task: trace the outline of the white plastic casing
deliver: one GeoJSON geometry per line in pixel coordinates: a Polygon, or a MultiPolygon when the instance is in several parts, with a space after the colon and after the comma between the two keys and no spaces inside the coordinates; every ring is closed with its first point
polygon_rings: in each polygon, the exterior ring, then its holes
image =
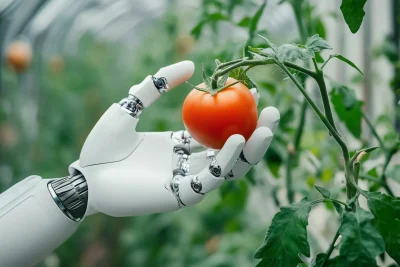
{"type": "Polygon", "coordinates": [[[60,245],[74,233],[80,223],[71,220],[58,208],[47,189],[47,185],[50,180],[44,180],[37,176],[31,176],[16,185],[0,195],[0,202],[2,205],[0,208],[0,266],[9,267],[24,267],[33,266],[60,245]]]}

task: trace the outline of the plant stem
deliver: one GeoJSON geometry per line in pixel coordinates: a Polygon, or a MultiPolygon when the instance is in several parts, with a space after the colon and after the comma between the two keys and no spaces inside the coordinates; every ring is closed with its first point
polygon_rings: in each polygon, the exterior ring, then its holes
{"type": "Polygon", "coordinates": [[[331,124],[333,128],[337,131],[333,117],[332,111],[331,110],[329,98],[325,81],[323,71],[319,69],[318,70],[318,66],[315,67],[317,68],[316,71],[317,75],[316,79],[315,79],[319,87],[325,112],[325,114],[328,120],[331,124]]]}
{"type": "Polygon", "coordinates": [[[321,69],[323,69],[331,59],[335,57],[335,55],[330,55],[328,59],[322,64],[321,69]]]}
{"type": "Polygon", "coordinates": [[[367,115],[363,112],[362,111],[362,115],[371,131],[371,132],[377,140],[378,141],[381,148],[384,151],[385,155],[385,162],[383,168],[382,173],[380,177],[380,181],[382,186],[387,192],[390,196],[394,196],[393,192],[387,183],[386,170],[395,152],[392,148],[392,150],[388,150],[385,146],[383,141],[380,137],[371,121],[367,115]]]}
{"type": "Polygon", "coordinates": [[[335,244],[339,236],[340,236],[339,229],[338,229],[328,249],[326,253],[326,255],[323,262],[322,261],[321,267],[327,266],[326,265],[326,264],[330,257],[335,247],[335,244]]]}
{"type": "Polygon", "coordinates": [[[386,154],[387,152],[387,150],[384,144],[382,139],[381,139],[372,123],[368,116],[364,113],[366,112],[362,112],[362,115],[367,124],[371,131],[371,132],[377,140],[378,141],[381,148],[386,154]]]}
{"type": "Polygon", "coordinates": [[[382,173],[380,177],[380,182],[381,180],[382,185],[389,195],[393,197],[394,196],[393,192],[387,183],[386,170],[392,158],[395,153],[395,150],[391,149],[386,155],[386,159],[383,168],[382,173]]]}
{"type": "Polygon", "coordinates": [[[367,174],[361,174],[359,177],[359,178],[370,181],[377,183],[381,185],[382,185],[382,181],[379,179],[374,177],[367,174]]]}
{"type": "MultiPolygon", "coordinates": [[[[291,203],[294,201],[294,193],[292,179],[292,172],[293,162],[299,152],[300,144],[302,135],[304,131],[304,127],[307,108],[308,107],[306,99],[303,99],[300,110],[300,116],[296,130],[293,142],[293,151],[288,151],[288,156],[286,162],[286,180],[287,194],[288,202],[291,203]]],[[[301,43],[305,43],[308,34],[306,33],[307,31],[304,26],[305,26],[303,19],[302,12],[302,1],[296,2],[290,2],[295,15],[301,43]]],[[[310,76],[316,75],[315,73],[308,69],[309,65],[307,61],[304,65],[305,67],[302,72],[310,76]]],[[[308,76],[300,76],[301,80],[301,83],[305,85],[306,80],[308,76]]],[[[292,63],[288,62],[285,62],[285,65],[290,67],[292,63]]]]}
{"type": "Polygon", "coordinates": [[[222,76],[227,73],[234,69],[244,66],[253,66],[262,65],[273,64],[273,60],[272,59],[260,60],[249,60],[246,58],[244,58],[239,61],[240,60],[235,60],[230,62],[222,63],[220,66],[225,63],[226,68],[222,69],[217,70],[219,71],[214,71],[213,75],[211,77],[211,85],[212,89],[217,89],[218,87],[217,83],[218,81],[218,77],[222,76]]]}
{"type": "Polygon", "coordinates": [[[346,143],[344,142],[335,129],[324,115],[319,109],[315,103],[304,88],[299,82],[286,67],[285,65],[278,61],[276,61],[276,64],[281,67],[281,68],[295,84],[316,113],[317,113],[317,115],[323,123],[325,125],[342,148],[342,150],[346,151],[347,153],[347,158],[349,157],[348,155],[348,151],[346,143]]]}
{"type": "Polygon", "coordinates": [[[328,201],[337,203],[344,206],[346,208],[348,208],[348,205],[345,203],[336,199],[326,198],[322,198],[324,199],[319,199],[311,202],[310,205],[314,205],[319,203],[326,202],[328,201]]]}
{"type": "MultiPolygon", "coordinates": [[[[329,121],[322,113],[311,98],[304,88],[299,82],[286,67],[285,65],[280,62],[276,60],[275,62],[289,77],[295,84],[301,92],[311,106],[317,114],[317,115],[327,128],[342,149],[343,156],[345,163],[345,171],[346,185],[347,199],[350,200],[354,196],[355,192],[352,188],[354,181],[352,181],[349,152],[347,145],[329,121]]],[[[327,113],[332,115],[329,103],[329,99],[327,99],[327,105],[325,104],[326,109],[327,113]]],[[[322,74],[319,79],[324,79],[322,74]]]]}
{"type": "MultiPolygon", "coordinates": [[[[231,62],[222,63],[216,68],[219,70],[215,70],[212,76],[211,77],[211,85],[213,89],[217,89],[217,85],[218,77],[222,76],[230,71],[243,66],[253,66],[251,67],[262,65],[274,64],[274,60],[269,58],[264,60],[250,60],[246,58],[243,58],[245,59],[229,61],[231,62]],[[225,68],[221,68],[224,64],[225,68]]],[[[311,70],[307,68],[302,67],[293,63],[286,61],[285,60],[285,65],[290,68],[299,71],[312,77],[316,77],[316,73],[311,70]]]]}
{"type": "Polygon", "coordinates": [[[286,163],[286,180],[287,192],[288,202],[291,203],[294,201],[294,192],[292,184],[292,163],[295,157],[298,152],[302,135],[304,130],[305,118],[307,107],[307,101],[304,99],[301,105],[300,113],[300,117],[296,130],[293,143],[294,151],[292,152],[289,151],[286,163]]]}

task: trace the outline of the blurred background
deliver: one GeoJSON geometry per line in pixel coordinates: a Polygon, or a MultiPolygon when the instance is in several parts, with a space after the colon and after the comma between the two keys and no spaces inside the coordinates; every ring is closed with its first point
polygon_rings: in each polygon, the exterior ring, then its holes
{"type": "MultiPolygon", "coordinates": [[[[154,0],[0,0],[0,193],[27,176],[35,174],[48,178],[66,176],[68,165],[78,159],[81,148],[89,132],[106,109],[112,104],[127,96],[129,88],[160,68],[178,61],[188,59],[195,62],[197,70],[190,82],[195,85],[201,82],[201,63],[211,73],[216,58],[226,61],[241,57],[241,50],[249,32],[245,19],[254,15],[264,1],[248,0],[154,0]]],[[[250,72],[250,76],[258,83],[261,96],[260,108],[270,105],[278,107],[282,115],[281,126],[265,159],[244,179],[226,184],[195,207],[170,213],[128,218],[113,218],[100,214],[88,217],[72,237],[44,260],[39,266],[55,267],[68,266],[216,266],[254,266],[253,253],[262,242],[267,228],[280,205],[287,204],[285,182],[285,164],[290,138],[296,127],[301,96],[276,68],[266,67],[261,73],[259,69],[250,72]]],[[[353,35],[345,24],[339,8],[341,1],[305,1],[310,8],[308,16],[315,22],[310,34],[319,33],[339,53],[350,59],[364,71],[364,76],[333,59],[325,71],[329,78],[356,88],[357,97],[365,101],[364,110],[372,119],[387,142],[392,142],[400,131],[398,97],[394,91],[399,87],[399,19],[399,0],[369,0],[365,6],[366,16],[359,32],[353,35]]],[[[293,172],[296,200],[305,196],[317,198],[313,185],[321,184],[341,195],[340,155],[338,147],[312,112],[308,112],[302,143],[302,151],[293,172]]],[[[191,87],[184,84],[165,95],[141,115],[139,130],[146,131],[182,130],[181,106],[191,87]]],[[[294,12],[288,1],[269,0],[258,24],[258,32],[265,34],[277,44],[301,42],[294,12]]],[[[311,213],[309,238],[313,253],[326,249],[336,229],[337,219],[331,206],[321,205],[311,213]]],[[[347,140],[354,149],[372,141],[370,131],[364,131],[359,139],[347,134],[347,140]]],[[[399,192],[399,186],[389,179],[394,191],[399,192]]],[[[383,160],[377,154],[375,163],[383,160]]],[[[254,38],[254,44],[263,42],[254,38]]],[[[311,92],[315,85],[310,83],[311,92]]]]}

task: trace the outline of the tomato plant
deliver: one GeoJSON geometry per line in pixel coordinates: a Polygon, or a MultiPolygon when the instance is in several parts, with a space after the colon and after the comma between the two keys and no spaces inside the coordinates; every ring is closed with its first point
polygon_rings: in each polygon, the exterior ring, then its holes
{"type": "MultiPolygon", "coordinates": [[[[289,205],[280,207],[280,211],[274,215],[263,243],[253,256],[259,260],[257,267],[268,266],[350,266],[355,265],[378,266],[377,257],[384,262],[385,252],[398,264],[400,264],[400,198],[395,196],[387,181],[388,175],[397,181],[398,164],[388,171],[393,156],[400,150],[400,142],[398,132],[392,135],[390,142],[384,140],[375,129],[375,125],[363,111],[363,101],[358,100],[352,88],[336,81],[328,80],[323,68],[334,58],[348,65],[363,75],[362,71],[350,60],[343,55],[332,54],[325,60],[322,53],[333,49],[323,37],[325,33],[321,19],[314,15],[314,7],[307,1],[288,0],[283,2],[290,4],[294,12],[300,33],[299,43],[276,45],[264,35],[258,35],[262,43],[255,39],[260,15],[266,7],[266,2],[263,3],[253,17],[243,18],[240,22],[231,21],[238,26],[249,28],[249,37],[246,42],[240,58],[217,65],[210,79],[212,89],[218,90],[217,80],[221,77],[228,74],[241,80],[253,83],[246,73],[250,68],[256,73],[263,73],[261,67],[272,65],[278,68],[295,86],[304,98],[300,104],[298,125],[292,138],[283,137],[283,142],[288,142],[287,152],[278,149],[272,145],[273,151],[285,165],[286,190],[289,205]],[[315,178],[309,182],[323,196],[319,199],[310,200],[306,197],[295,203],[295,195],[303,192],[293,187],[293,168],[299,169],[299,155],[303,156],[302,143],[305,121],[308,108],[312,109],[340,149],[342,161],[338,164],[345,182],[345,200],[340,198],[340,191],[333,189],[328,190],[315,184],[315,178]],[[339,219],[339,226],[327,250],[314,255],[310,253],[309,233],[307,229],[310,212],[317,203],[329,203],[337,212],[339,219]],[[357,151],[350,151],[342,126],[346,127],[345,132],[360,140],[362,129],[361,124],[363,119],[380,146],[369,146],[367,141],[357,151]],[[385,161],[378,175],[377,169],[363,169],[369,154],[377,150],[385,161]],[[305,87],[307,79],[314,80],[318,87],[320,99],[313,98],[305,87]],[[362,179],[373,183],[366,189],[359,186],[362,179]],[[367,201],[367,205],[360,205],[360,195],[367,201]],[[335,250],[339,250],[337,256],[331,256],[335,250]]],[[[343,0],[340,8],[346,22],[353,33],[357,32],[361,25],[365,13],[363,9],[366,1],[351,1],[343,0]]],[[[205,24],[203,20],[193,31],[197,38],[205,24]]],[[[316,175],[323,176],[325,171],[318,166],[316,175]]],[[[270,166],[270,159],[267,154],[266,162],[272,172],[274,161],[270,166]]],[[[213,17],[227,17],[223,15],[208,14],[213,17]]],[[[279,206],[279,200],[275,195],[276,202],[279,206]]],[[[279,171],[275,175],[279,177],[279,171]]]]}
{"type": "Polygon", "coordinates": [[[213,92],[207,90],[207,82],[199,85],[189,93],[184,102],[182,112],[182,116],[185,126],[191,135],[200,143],[207,147],[217,149],[221,149],[227,139],[234,134],[240,134],[247,140],[251,135],[255,129],[257,124],[257,108],[253,96],[247,87],[235,79],[226,76],[219,81],[222,90],[213,92]]]}

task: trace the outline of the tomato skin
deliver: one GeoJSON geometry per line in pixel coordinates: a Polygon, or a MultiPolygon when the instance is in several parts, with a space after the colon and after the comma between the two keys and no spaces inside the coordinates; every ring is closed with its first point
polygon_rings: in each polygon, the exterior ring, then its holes
{"type": "MultiPolygon", "coordinates": [[[[210,93],[201,91],[194,89],[190,92],[183,103],[182,116],[184,124],[187,130],[196,141],[209,148],[217,149],[221,149],[228,138],[234,134],[241,134],[247,140],[256,128],[258,116],[256,104],[252,95],[248,88],[240,82],[223,90],[212,96],[210,93]]],[[[231,84],[237,80],[229,78],[225,84],[231,84]]],[[[205,88],[203,83],[196,87],[205,88]]]]}
{"type": "Polygon", "coordinates": [[[11,65],[15,72],[22,72],[26,70],[28,68],[31,63],[32,59],[32,50],[31,46],[27,43],[22,41],[15,41],[11,43],[7,49],[6,53],[6,57],[9,64],[11,65]]]}

